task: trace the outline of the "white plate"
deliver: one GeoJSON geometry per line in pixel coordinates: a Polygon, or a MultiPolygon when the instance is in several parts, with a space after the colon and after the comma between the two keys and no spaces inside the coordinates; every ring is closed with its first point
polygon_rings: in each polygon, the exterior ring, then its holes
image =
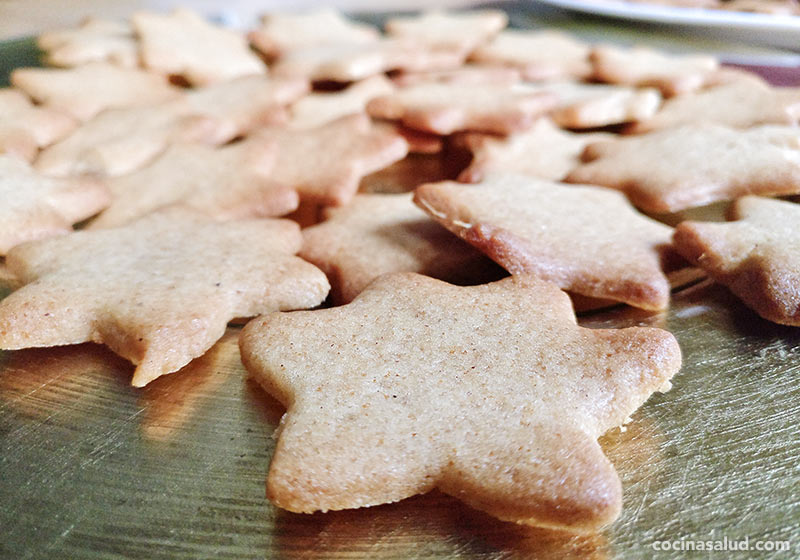
{"type": "Polygon", "coordinates": [[[656,23],[704,30],[718,36],[750,43],[763,44],[800,51],[800,16],[777,15],[694,8],[675,7],[627,2],[623,0],[535,0],[542,3],[561,8],[591,14],[635,21],[656,23]]]}

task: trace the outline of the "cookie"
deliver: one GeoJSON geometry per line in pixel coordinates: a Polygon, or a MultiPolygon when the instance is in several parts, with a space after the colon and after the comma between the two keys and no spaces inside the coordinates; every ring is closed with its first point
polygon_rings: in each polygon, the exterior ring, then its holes
{"type": "Polygon", "coordinates": [[[585,146],[589,143],[611,138],[611,134],[599,133],[577,134],[559,129],[549,118],[542,117],[529,130],[506,137],[501,137],[478,133],[465,133],[455,138],[455,142],[469,150],[473,156],[471,164],[459,174],[459,180],[465,182],[478,182],[489,173],[504,172],[559,181],[563,178],[580,163],[585,146]]]}
{"type": "Polygon", "coordinates": [[[488,65],[466,64],[461,67],[449,70],[418,72],[400,72],[392,77],[393,82],[400,87],[405,87],[429,83],[445,83],[466,85],[483,84],[505,85],[509,86],[518,83],[521,79],[521,73],[515,69],[488,65]]]}
{"type": "Polygon", "coordinates": [[[398,121],[411,128],[444,135],[463,130],[470,130],[502,134],[517,132],[529,128],[537,118],[552,108],[556,102],[555,96],[547,93],[515,91],[507,87],[477,84],[471,87],[463,87],[458,84],[433,83],[403,88],[391,94],[372,99],[367,105],[367,112],[373,117],[398,121]]]}
{"type": "Polygon", "coordinates": [[[355,114],[364,113],[368,101],[375,97],[393,92],[395,88],[390,80],[382,75],[377,75],[351,85],[341,91],[324,93],[312,93],[294,102],[289,109],[289,118],[287,126],[294,129],[310,129],[327,124],[341,117],[355,114]]]}
{"type": "Polygon", "coordinates": [[[704,122],[714,123],[737,128],[747,128],[762,124],[773,124],[796,125],[800,120],[800,88],[772,87],[758,80],[749,79],[736,81],[667,100],[655,115],[632,126],[630,132],[640,133],[683,125],[704,122]]]}
{"type": "Polygon", "coordinates": [[[109,63],[99,62],[68,69],[30,68],[18,68],[11,73],[11,83],[45,106],[68,114],[81,121],[87,121],[105,109],[138,106],[161,102],[177,98],[182,94],[179,89],[170,85],[165,77],[138,69],[122,68],[109,63]]]}
{"type": "Polygon", "coordinates": [[[107,62],[123,67],[132,68],[138,65],[138,43],[129,24],[122,22],[89,17],[83,20],[78,27],[45,32],[37,37],[37,46],[45,53],[44,60],[49,65],[61,67],[70,67],[83,65],[92,62],[107,62]]]}
{"type": "Polygon", "coordinates": [[[184,98],[169,103],[104,111],[60,141],[44,149],[34,163],[36,169],[48,175],[63,176],[81,173],[93,173],[112,176],[128,173],[140,167],[165,150],[173,142],[199,142],[218,145],[231,139],[231,123],[198,114],[196,109],[184,98]]]}
{"type": "Polygon", "coordinates": [[[800,219],[800,204],[752,196],[747,196],[734,201],[730,218],[737,221],[729,223],[707,223],[687,221],[678,225],[674,235],[675,247],[682,255],[706,271],[716,281],[725,285],[761,316],[769,321],[792,326],[800,326],[800,219]]]}
{"type": "Polygon", "coordinates": [[[286,107],[306,94],[310,88],[308,81],[298,78],[277,78],[260,75],[242,77],[196,89],[189,92],[186,97],[192,111],[215,119],[226,128],[225,136],[229,139],[246,134],[261,126],[286,122],[286,107]]]}
{"type": "Polygon", "coordinates": [[[358,194],[346,207],[326,209],[323,214],[324,222],[303,230],[304,243],[299,255],[317,266],[326,273],[331,283],[331,299],[336,305],[350,302],[371,282],[380,275],[392,272],[416,272],[455,283],[477,283],[500,275],[491,261],[432,220],[412,202],[412,194],[358,194]]]}
{"type": "Polygon", "coordinates": [[[536,31],[507,30],[502,32],[489,43],[476,49],[469,58],[473,61],[482,64],[488,64],[514,68],[520,71],[525,79],[534,81],[589,77],[593,70],[588,58],[591,47],[563,32],[550,30],[536,31]]]}
{"type": "Polygon", "coordinates": [[[214,223],[187,212],[156,213],[122,228],[77,232],[63,237],[20,245],[7,254],[7,264],[23,286],[0,302],[0,347],[7,350],[73,344],[89,341],[102,343],[137,365],[131,384],[140,388],[159,376],[179,370],[193,359],[205,353],[224,333],[229,320],[272,311],[314,307],[324,299],[329,289],[324,273],[293,255],[302,244],[298,225],[285,220],[260,220],[214,223]]]}
{"type": "Polygon", "coordinates": [[[589,161],[574,169],[566,178],[567,182],[596,184],[624,191],[635,205],[645,211],[655,213],[675,212],[749,194],[800,194],[800,131],[792,127],[769,126],[740,130],[712,124],[699,124],[667,129],[643,135],[587,145],[585,156],[589,161]]]}
{"type": "Polygon", "coordinates": [[[503,520],[579,532],[593,531],[616,519],[622,504],[619,478],[596,440],[602,433],[623,423],[654,391],[665,388],[680,367],[681,353],[673,336],[657,328],[596,330],[577,327],[569,298],[552,284],[530,276],[513,277],[481,286],[457,287],[421,275],[400,273],[380,277],[349,305],[314,312],[274,313],[249,322],[239,339],[243,362],[253,377],[286,407],[267,480],[267,496],[278,507],[302,513],[369,506],[397,501],[436,488],[503,520]]]}
{"type": "Polygon", "coordinates": [[[661,96],[658,90],[653,88],[636,88],[625,86],[571,82],[550,82],[539,85],[525,84],[524,88],[532,91],[552,93],[560,99],[557,106],[549,115],[560,127],[575,129],[597,128],[628,123],[634,123],[651,118],[656,112],[661,104],[661,96]]]}
{"type": "Polygon", "coordinates": [[[333,8],[326,7],[311,11],[298,13],[272,13],[263,15],[260,27],[249,34],[250,41],[255,48],[269,58],[276,59],[292,51],[305,48],[339,44],[362,44],[376,42],[380,37],[380,32],[374,27],[363,23],[352,21],[333,8]]]}
{"type": "Polygon", "coordinates": [[[142,63],[147,68],[156,72],[182,77],[192,85],[204,85],[223,81],[246,75],[266,73],[266,67],[250,49],[244,36],[236,31],[211,24],[193,11],[183,8],[179,8],[168,15],[146,12],[135,13],[132,17],[132,24],[140,39],[142,63]]]}
{"type": "Polygon", "coordinates": [[[595,298],[615,300],[648,310],[664,310],[669,304],[669,283],[661,268],[670,254],[671,228],[637,213],[620,193],[592,186],[571,186],[518,175],[494,174],[475,186],[446,181],[422,185],[416,189],[414,201],[438,222],[482,251],[514,275],[531,273],[555,283],[564,290],[595,298]]]}
{"type": "Polygon", "coordinates": [[[486,9],[458,12],[454,11],[432,10],[416,15],[391,17],[387,21],[385,27],[389,36],[421,43],[435,49],[450,50],[463,53],[467,55],[480,45],[485,43],[507,26],[508,18],[504,11],[486,9]]]}
{"type": "Polygon", "coordinates": [[[279,127],[267,127],[259,130],[257,134],[275,142],[278,147],[277,159],[270,178],[281,184],[297,190],[302,200],[327,205],[346,205],[357,192],[359,180],[364,176],[403,158],[408,152],[408,143],[394,131],[372,126],[368,117],[360,113],[344,117],[318,128],[307,130],[292,130],[279,127]]]}
{"type": "Polygon", "coordinates": [[[274,142],[263,138],[254,138],[220,148],[215,148],[197,144],[174,144],[151,163],[135,172],[106,180],[113,197],[112,204],[91,223],[91,229],[119,226],[159,209],[175,205],[186,207],[218,220],[281,216],[296,210],[299,200],[295,190],[275,182],[270,176],[275,160],[277,147],[274,142]]]}
{"type": "Polygon", "coordinates": [[[424,71],[447,70],[459,67],[464,62],[464,54],[453,51],[434,50],[415,42],[398,39],[382,39],[378,41],[365,44],[341,43],[308,47],[291,51],[282,56],[271,68],[274,75],[302,77],[317,82],[339,82],[344,83],[366,79],[372,76],[394,70],[415,71],[424,71]]]}
{"type": "Polygon", "coordinates": [[[61,179],[45,177],[37,173],[25,162],[14,156],[0,154],[0,198],[3,202],[0,206],[0,255],[5,255],[13,247],[23,242],[66,233],[72,229],[72,225],[94,215],[109,204],[110,196],[105,186],[91,177],[76,177],[61,179]]]}
{"type": "Polygon", "coordinates": [[[77,123],[73,118],[59,111],[33,105],[26,95],[16,90],[3,87],[0,91],[0,153],[11,153],[29,161],[33,160],[37,153],[39,148],[44,147],[58,140],[74,129],[77,123]]]}
{"type": "Polygon", "coordinates": [[[673,96],[690,92],[703,87],[719,66],[718,61],[712,57],[701,55],[670,55],[642,47],[626,49],[607,45],[593,47],[590,57],[593,67],[593,75],[598,80],[611,83],[638,86],[651,86],[660,89],[665,96],[673,96]]]}

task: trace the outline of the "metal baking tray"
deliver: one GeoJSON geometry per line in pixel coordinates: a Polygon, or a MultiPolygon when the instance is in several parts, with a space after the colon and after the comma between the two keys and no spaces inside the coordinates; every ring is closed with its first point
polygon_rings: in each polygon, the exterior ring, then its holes
{"type": "MultiPolygon", "coordinates": [[[[685,361],[668,394],[656,394],[639,410],[625,430],[613,430],[600,440],[623,480],[624,507],[620,518],[607,531],[581,537],[501,522],[437,492],[374,508],[312,515],[293,514],[274,508],[265,498],[265,478],[275,442],[272,436],[284,409],[247,378],[238,356],[236,326],[204,357],[140,390],[129,386],[133,366],[102,347],[91,344],[0,353],[0,557],[11,559],[42,558],[146,558],[150,559],[245,558],[503,558],[800,558],[800,329],[779,326],[760,319],[723,288],[706,280],[675,291],[669,311],[655,314],[622,306],[581,316],[583,326],[607,329],[641,324],[666,328],[678,337],[685,361]],[[710,545],[730,550],[693,553],[686,548],[710,545]],[[783,547],[787,541],[792,550],[780,552],[755,549],[783,547]],[[744,540],[750,551],[729,551],[744,540]]],[[[0,59],[7,65],[31,64],[32,41],[0,46],[0,59]]]]}

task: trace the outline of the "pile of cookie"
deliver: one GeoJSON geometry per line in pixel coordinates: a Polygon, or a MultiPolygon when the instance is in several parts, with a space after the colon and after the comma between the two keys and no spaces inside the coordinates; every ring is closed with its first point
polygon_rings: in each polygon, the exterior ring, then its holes
{"type": "Polygon", "coordinates": [[[586,44],[554,30],[508,30],[503,11],[433,12],[389,19],[384,32],[331,11],[269,15],[247,36],[180,9],[172,14],[137,13],[127,22],[88,20],[78,28],[43,34],[38,41],[50,68],[17,68],[0,98],[0,253],[17,289],[0,302],[0,348],[8,350],[98,341],[137,365],[132,380],[138,388],[206,353],[234,319],[253,318],[239,334],[243,365],[286,408],[268,478],[268,496],[277,506],[301,513],[388,503],[437,488],[504,520],[574,531],[594,530],[616,519],[621,507],[620,481],[596,439],[624,422],[654,391],[667,390],[682,361],[674,336],[656,328],[592,330],[577,326],[573,306],[609,301],[658,312],[669,307],[671,272],[699,265],[769,320],[800,326],[800,205],[769,196],[800,194],[800,89],[773,88],[752,74],[721,68],[713,58],[586,44]],[[733,199],[733,223],[682,222],[674,232],[664,214],[733,199]]]}

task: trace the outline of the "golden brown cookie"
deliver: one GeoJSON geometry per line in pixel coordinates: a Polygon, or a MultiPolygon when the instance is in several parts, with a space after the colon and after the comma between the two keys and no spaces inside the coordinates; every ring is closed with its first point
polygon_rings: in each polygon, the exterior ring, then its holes
{"type": "Polygon", "coordinates": [[[26,95],[19,91],[3,87],[0,91],[0,153],[12,153],[29,161],[33,160],[37,153],[39,148],[44,147],[58,140],[74,129],[77,123],[72,117],[59,111],[33,105],[26,95]]]}
{"type": "Polygon", "coordinates": [[[168,15],[140,11],[132,16],[132,23],[140,40],[142,61],[145,67],[156,72],[180,76],[193,85],[202,85],[219,82],[250,74],[265,74],[266,67],[250,49],[246,39],[240,32],[211,24],[197,13],[185,8],[178,8],[168,15]]]}
{"type": "Polygon", "coordinates": [[[0,255],[4,255],[13,247],[23,242],[66,233],[72,229],[72,225],[97,213],[110,203],[110,195],[105,186],[95,179],[88,177],[52,178],[39,175],[24,161],[14,156],[0,154],[0,229],[0,255]]]}
{"type": "Polygon", "coordinates": [[[502,134],[508,134],[529,128],[537,118],[552,108],[557,101],[554,95],[540,92],[518,91],[502,86],[480,84],[464,87],[456,83],[429,83],[400,89],[393,93],[372,99],[367,105],[367,111],[372,117],[399,121],[408,127],[438,134],[449,134],[457,131],[470,130],[502,134]]]}
{"type": "Polygon", "coordinates": [[[94,62],[108,62],[119,66],[132,68],[138,65],[138,42],[129,23],[88,17],[77,27],[44,32],[37,37],[37,45],[45,54],[45,62],[50,65],[61,67],[72,67],[94,62]]]}
{"type": "Polygon", "coordinates": [[[218,144],[230,140],[233,129],[231,122],[197,114],[198,110],[185,97],[168,103],[104,111],[75,130],[68,136],[43,150],[34,163],[36,169],[48,175],[64,176],[88,172],[111,176],[128,173],[140,167],[165,150],[170,144],[178,142],[199,142],[209,144],[218,144]]]}
{"type": "Polygon", "coordinates": [[[560,127],[575,129],[597,128],[626,123],[633,123],[648,119],[655,114],[661,103],[661,96],[658,90],[651,88],[635,88],[627,86],[558,81],[539,84],[525,84],[524,88],[533,91],[551,93],[558,97],[558,105],[549,115],[560,127]]]}
{"type": "Polygon", "coordinates": [[[267,495],[276,506],[296,512],[339,510],[392,502],[436,488],[503,520],[579,532],[592,531],[615,520],[622,504],[619,477],[596,441],[601,434],[619,425],[680,369],[680,350],[672,334],[656,329],[593,330],[577,327],[569,298],[552,284],[526,275],[479,286],[459,287],[411,273],[382,276],[349,305],[320,311],[270,314],[249,322],[239,339],[244,364],[259,383],[286,406],[267,480],[267,495]]]}
{"type": "Polygon", "coordinates": [[[368,118],[363,113],[344,117],[318,128],[306,130],[292,130],[280,127],[266,127],[259,130],[257,134],[275,142],[278,147],[277,159],[270,178],[281,184],[297,190],[302,200],[327,205],[345,205],[356,194],[360,178],[404,158],[408,152],[408,143],[393,130],[373,126],[368,118]]]}
{"type": "Polygon", "coordinates": [[[64,237],[24,244],[13,249],[6,258],[9,269],[24,286],[0,302],[0,349],[15,349],[73,344],[90,341],[102,343],[137,365],[131,384],[140,388],[159,376],[178,370],[210,348],[222,336],[230,319],[274,311],[313,307],[323,301],[329,289],[324,273],[293,255],[302,244],[298,225],[286,220],[257,220],[215,223],[190,213],[173,211],[153,214],[122,228],[77,232],[64,237]]]}
{"type": "Polygon", "coordinates": [[[424,44],[435,49],[451,50],[467,54],[488,41],[498,33],[507,25],[508,18],[504,11],[487,9],[456,12],[433,9],[417,15],[392,17],[387,20],[385,27],[388,35],[424,44]]]}
{"type": "Polygon", "coordinates": [[[687,93],[703,87],[719,67],[719,62],[713,57],[702,55],[669,55],[648,48],[640,47],[627,49],[606,45],[601,45],[593,48],[590,56],[593,66],[594,77],[601,81],[636,86],[652,86],[660,89],[666,97],[687,93]]]}
{"type": "Polygon", "coordinates": [[[501,137],[478,133],[465,133],[455,138],[455,142],[467,148],[474,155],[471,163],[459,176],[459,181],[470,182],[478,182],[488,173],[513,173],[553,180],[561,180],[580,163],[585,146],[589,143],[611,138],[613,135],[602,133],[588,133],[578,134],[562,130],[556,126],[548,118],[542,117],[529,130],[505,137],[501,137]]]}
{"type": "Polygon", "coordinates": [[[791,326],[800,326],[800,226],[800,204],[752,196],[746,196],[735,201],[731,209],[732,223],[707,223],[688,221],[679,224],[674,235],[675,248],[685,257],[708,272],[716,281],[727,286],[750,307],[767,320],[791,326]]]}
{"type": "Polygon", "coordinates": [[[593,70],[588,58],[590,46],[560,31],[547,30],[541,31],[517,30],[507,30],[502,32],[489,43],[478,48],[470,57],[475,62],[514,68],[520,71],[526,80],[545,80],[588,77],[593,70]]]}
{"type": "Polygon", "coordinates": [[[467,185],[447,181],[422,185],[415,192],[415,202],[437,221],[485,253],[514,275],[532,273],[557,284],[560,288],[590,297],[624,302],[648,310],[665,309],[669,303],[669,283],[661,269],[669,254],[672,229],[635,211],[620,193],[592,186],[571,186],[519,175],[495,174],[488,176],[481,184],[467,185]]]}
{"type": "Polygon", "coordinates": [[[11,83],[47,107],[61,111],[81,121],[87,121],[105,109],[139,106],[176,99],[181,93],[179,89],[170,85],[165,77],[138,69],[120,67],[110,63],[96,62],[68,69],[30,68],[18,68],[11,73],[11,83]]]}
{"type": "Polygon", "coordinates": [[[768,126],[744,130],[738,130],[714,124],[699,124],[667,129],[639,136],[622,138],[588,145],[584,156],[590,161],[578,167],[566,177],[567,182],[596,184],[624,191],[635,205],[645,211],[655,213],[674,212],[748,194],[800,194],[800,128],[768,126]]]}
{"type": "Polygon", "coordinates": [[[277,147],[274,142],[265,138],[256,137],[220,148],[216,148],[197,144],[175,144],[148,165],[134,172],[105,180],[113,197],[112,204],[91,223],[91,229],[113,227],[127,223],[156,210],[175,205],[190,208],[206,216],[221,220],[281,216],[296,210],[299,200],[296,191],[278,183],[270,176],[275,163],[277,147]]]}
{"type": "Polygon", "coordinates": [[[380,33],[375,27],[348,19],[335,9],[327,7],[298,13],[271,13],[263,15],[261,26],[249,34],[249,39],[255,48],[269,58],[279,58],[289,52],[305,48],[339,44],[363,44],[375,42],[380,38],[380,33]]]}
{"type": "Polygon", "coordinates": [[[715,123],[736,128],[746,128],[762,124],[777,124],[794,125],[800,122],[800,88],[773,87],[758,80],[738,80],[667,100],[656,114],[635,124],[630,131],[637,133],[703,122],[715,123]]]}
{"type": "Polygon", "coordinates": [[[346,207],[326,209],[323,214],[324,222],[303,230],[304,244],[299,256],[314,264],[326,273],[332,285],[331,294],[334,304],[349,303],[371,282],[380,275],[392,272],[416,272],[453,283],[477,283],[499,277],[498,271],[490,260],[431,219],[412,202],[412,194],[358,194],[346,207]]]}

